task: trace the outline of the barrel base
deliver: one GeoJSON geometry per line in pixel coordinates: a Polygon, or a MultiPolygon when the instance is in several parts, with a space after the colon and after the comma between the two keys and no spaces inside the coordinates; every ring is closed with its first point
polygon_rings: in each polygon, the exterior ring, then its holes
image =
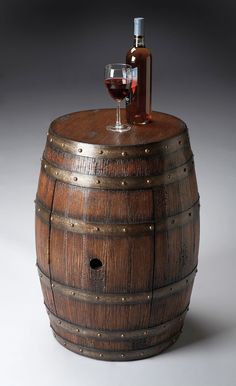
{"type": "Polygon", "coordinates": [[[154,356],[159,354],[168,348],[176,342],[181,333],[181,330],[176,334],[169,339],[159,343],[159,344],[141,350],[127,351],[116,351],[118,352],[110,351],[98,350],[89,348],[75,344],[61,337],[53,330],[53,334],[57,341],[67,349],[83,356],[95,359],[107,361],[128,361],[139,360],[154,356]]]}

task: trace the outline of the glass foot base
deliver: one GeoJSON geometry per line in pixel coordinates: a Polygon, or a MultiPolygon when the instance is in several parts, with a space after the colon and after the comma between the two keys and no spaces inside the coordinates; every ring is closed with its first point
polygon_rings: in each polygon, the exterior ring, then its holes
{"type": "Polygon", "coordinates": [[[127,124],[122,124],[117,126],[115,125],[110,125],[106,126],[106,129],[111,131],[120,132],[125,132],[131,129],[131,126],[127,124]]]}

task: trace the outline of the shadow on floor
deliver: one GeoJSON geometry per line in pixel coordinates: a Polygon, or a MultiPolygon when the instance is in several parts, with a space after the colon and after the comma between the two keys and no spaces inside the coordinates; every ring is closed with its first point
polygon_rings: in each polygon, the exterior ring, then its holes
{"type": "Polygon", "coordinates": [[[183,331],[180,336],[176,343],[168,349],[169,353],[171,351],[177,350],[184,347],[205,342],[215,338],[228,330],[228,326],[220,324],[216,324],[216,321],[213,319],[212,324],[208,317],[207,320],[196,318],[193,316],[188,316],[185,321],[183,331]]]}

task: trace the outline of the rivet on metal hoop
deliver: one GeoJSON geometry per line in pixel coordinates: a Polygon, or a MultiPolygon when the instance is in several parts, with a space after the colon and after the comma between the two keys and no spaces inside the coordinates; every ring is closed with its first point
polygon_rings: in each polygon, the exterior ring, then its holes
{"type": "Polygon", "coordinates": [[[44,164],[44,168],[46,169],[47,168],[47,164],[44,164]]]}
{"type": "Polygon", "coordinates": [[[125,298],[123,296],[121,300],[122,300],[123,303],[125,300],[125,298]]]}
{"type": "Polygon", "coordinates": [[[54,288],[55,286],[54,282],[53,284],[52,282],[51,287],[54,288]]]}
{"type": "Polygon", "coordinates": [[[126,156],[127,154],[128,153],[124,151],[120,154],[122,154],[122,156],[126,156]]]}
{"type": "Polygon", "coordinates": [[[150,149],[146,148],[145,151],[145,153],[149,153],[150,151],[150,149]]]}
{"type": "Polygon", "coordinates": [[[99,154],[103,154],[103,150],[99,150],[99,154]]]}
{"type": "Polygon", "coordinates": [[[121,354],[122,359],[125,355],[123,354],[121,354]]]}
{"type": "Polygon", "coordinates": [[[74,223],[70,223],[70,226],[73,227],[74,227],[74,223]]]}
{"type": "Polygon", "coordinates": [[[50,142],[53,142],[53,140],[54,139],[50,138],[50,142]]]}
{"type": "Polygon", "coordinates": [[[77,177],[73,177],[73,180],[76,181],[79,179],[77,177]]]}
{"type": "Polygon", "coordinates": [[[59,173],[57,170],[55,174],[58,175],[59,173]]]}
{"type": "Polygon", "coordinates": [[[123,334],[121,334],[121,338],[124,338],[125,335],[123,334]]]}
{"type": "Polygon", "coordinates": [[[152,226],[151,224],[149,227],[149,231],[150,229],[152,231],[154,228],[153,224],[152,226]]]}
{"type": "Polygon", "coordinates": [[[79,351],[81,354],[83,351],[83,349],[80,348],[79,351]]]}
{"type": "Polygon", "coordinates": [[[96,180],[96,184],[100,184],[100,180],[96,180]]]}
{"type": "Polygon", "coordinates": [[[148,301],[150,299],[150,295],[148,295],[147,297],[148,301]]]}
{"type": "Polygon", "coordinates": [[[122,231],[125,232],[126,232],[126,228],[123,228],[122,231]]]}
{"type": "Polygon", "coordinates": [[[165,145],[164,148],[167,149],[168,149],[168,145],[165,145]]]}
{"type": "Polygon", "coordinates": [[[59,324],[61,324],[61,321],[59,320],[56,322],[59,324]]]}
{"type": "Polygon", "coordinates": [[[100,337],[101,337],[101,333],[97,333],[97,336],[100,337]]]}
{"type": "Polygon", "coordinates": [[[143,331],[145,332],[142,334],[147,335],[147,331],[143,331]]]}
{"type": "Polygon", "coordinates": [[[80,154],[82,152],[82,148],[79,148],[78,151],[80,154]]]}
{"type": "Polygon", "coordinates": [[[39,208],[36,210],[39,212],[42,210],[39,208]]]}
{"type": "Polygon", "coordinates": [[[60,145],[63,147],[66,145],[63,143],[60,145]]]}
{"type": "Polygon", "coordinates": [[[150,184],[151,182],[150,178],[149,180],[148,178],[146,181],[147,184],[150,184]]]}
{"type": "Polygon", "coordinates": [[[76,332],[80,332],[80,329],[78,328],[76,328],[76,332]]]}
{"type": "Polygon", "coordinates": [[[121,183],[123,186],[127,184],[127,182],[126,181],[122,181],[121,183]]]}
{"type": "Polygon", "coordinates": [[[98,227],[95,228],[96,231],[100,231],[100,228],[98,227]]]}
{"type": "Polygon", "coordinates": [[[101,353],[100,352],[99,357],[103,357],[103,354],[101,353]]]}
{"type": "Polygon", "coordinates": [[[182,143],[182,141],[180,140],[178,142],[180,146],[182,143]]]}
{"type": "Polygon", "coordinates": [[[51,215],[50,220],[53,221],[53,216],[52,217],[51,215]]]}
{"type": "Polygon", "coordinates": [[[99,296],[96,296],[96,300],[99,300],[100,299],[99,296]]]}
{"type": "Polygon", "coordinates": [[[168,174],[167,178],[168,177],[169,180],[171,178],[171,174],[168,174]]]}
{"type": "Polygon", "coordinates": [[[65,342],[63,342],[63,345],[66,346],[68,344],[65,342]]]}
{"type": "Polygon", "coordinates": [[[71,295],[75,296],[75,292],[73,291],[71,291],[71,295]]]}

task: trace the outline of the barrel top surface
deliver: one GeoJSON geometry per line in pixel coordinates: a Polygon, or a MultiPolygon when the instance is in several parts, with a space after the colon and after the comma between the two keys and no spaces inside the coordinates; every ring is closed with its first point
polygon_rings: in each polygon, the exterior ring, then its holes
{"type": "MultiPolygon", "coordinates": [[[[115,109],[100,109],[98,110],[93,110],[81,111],[68,114],[55,119],[50,126],[50,130],[56,135],[73,141],[92,144],[116,146],[126,145],[128,146],[159,142],[181,134],[186,130],[186,126],[184,122],[178,118],[168,114],[154,111],[152,114],[152,122],[145,125],[132,125],[131,130],[121,133],[107,130],[106,125],[115,123],[115,109]]],[[[123,123],[125,120],[125,110],[122,108],[121,113],[123,123]]]]}

